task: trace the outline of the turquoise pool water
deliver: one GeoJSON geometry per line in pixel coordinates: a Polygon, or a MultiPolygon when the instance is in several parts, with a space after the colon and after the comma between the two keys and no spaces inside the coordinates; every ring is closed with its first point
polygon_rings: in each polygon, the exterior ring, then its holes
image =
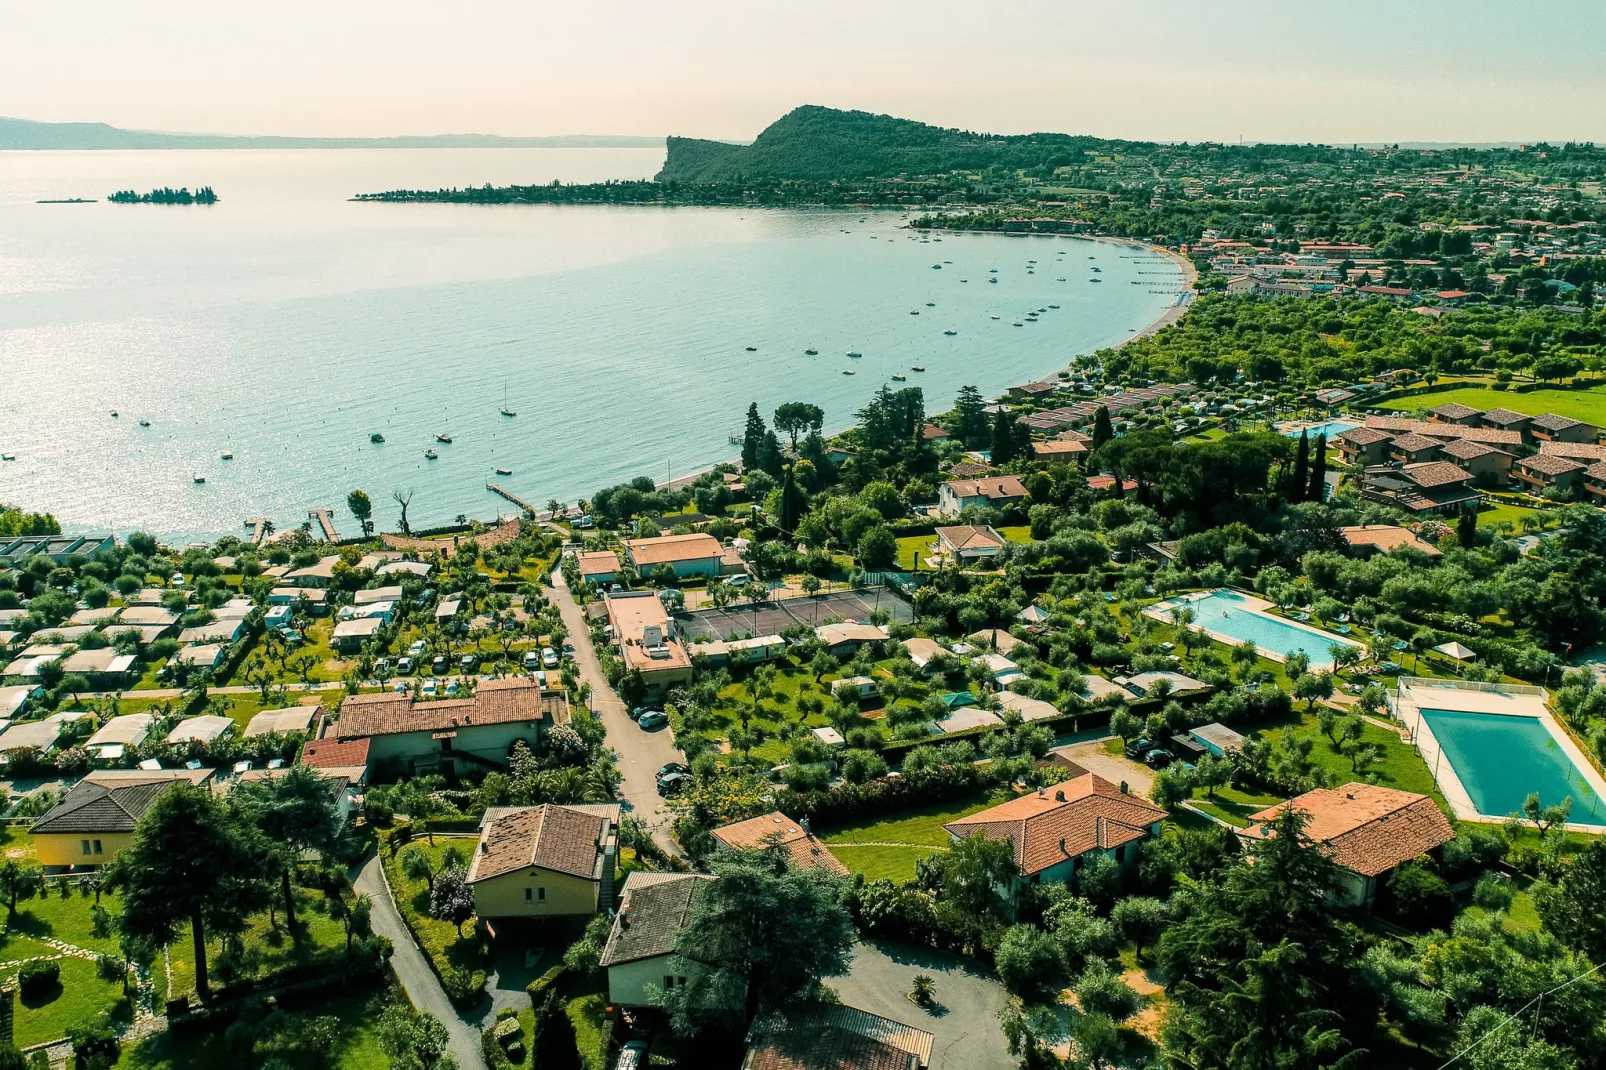
{"type": "Polygon", "coordinates": [[[1606,823],[1606,806],[1537,718],[1423,709],[1421,713],[1474,805],[1483,814],[1499,818],[1519,811],[1528,794],[1537,793],[1544,805],[1556,804],[1567,796],[1574,800],[1570,820],[1593,824],[1606,823]]]}
{"type": "Polygon", "coordinates": [[[1228,590],[1220,590],[1188,603],[1195,613],[1195,624],[1209,631],[1228,636],[1238,642],[1253,641],[1257,647],[1286,655],[1303,651],[1314,669],[1330,669],[1334,662],[1328,649],[1330,644],[1341,642],[1340,638],[1319,636],[1280,619],[1250,608],[1243,596],[1228,590]]]}
{"type": "MultiPolygon", "coordinates": [[[[1313,442],[1319,435],[1325,434],[1330,441],[1343,432],[1354,428],[1359,425],[1352,422],[1333,420],[1303,429],[1303,433],[1307,434],[1313,442]]],[[[1302,430],[1294,430],[1285,433],[1288,437],[1297,438],[1301,436],[1302,430]]]]}

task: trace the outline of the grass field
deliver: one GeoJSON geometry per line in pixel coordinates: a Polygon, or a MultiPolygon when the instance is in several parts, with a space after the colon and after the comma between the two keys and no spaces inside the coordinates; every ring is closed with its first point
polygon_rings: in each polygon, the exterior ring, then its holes
{"type": "Polygon", "coordinates": [[[1498,391],[1482,387],[1463,387],[1454,389],[1404,397],[1382,403],[1379,408],[1397,411],[1413,411],[1453,403],[1464,404],[1480,409],[1504,408],[1531,415],[1552,413],[1606,427],[1606,387],[1597,387],[1585,390],[1550,388],[1539,388],[1522,392],[1498,391]]]}
{"type": "MultiPolygon", "coordinates": [[[[295,1070],[332,1067],[342,1070],[386,1070],[392,1064],[379,1045],[373,1028],[386,1000],[403,998],[399,994],[353,992],[321,997],[315,1007],[284,1009],[290,1027],[319,1016],[332,1016],[340,1022],[339,1038],[333,1050],[303,1061],[288,1058],[285,1063],[295,1070]]],[[[240,1053],[229,1045],[223,1029],[208,1031],[193,1030],[160,1033],[136,1047],[125,1047],[116,1066],[121,1070],[209,1070],[218,1066],[240,1065],[240,1053]]]]}
{"type": "Polygon", "coordinates": [[[851,872],[864,875],[867,880],[888,879],[898,883],[904,883],[914,879],[918,862],[944,850],[933,846],[876,846],[852,847],[833,845],[830,850],[851,872]]]}
{"type": "Polygon", "coordinates": [[[871,879],[911,880],[914,876],[916,862],[946,847],[952,839],[943,824],[1012,798],[1009,792],[998,791],[966,799],[924,807],[881,820],[863,821],[831,829],[821,837],[847,869],[871,879]]]}

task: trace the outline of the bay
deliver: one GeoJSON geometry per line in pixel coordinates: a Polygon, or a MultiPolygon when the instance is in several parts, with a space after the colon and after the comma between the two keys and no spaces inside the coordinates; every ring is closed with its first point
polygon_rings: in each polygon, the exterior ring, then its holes
{"type": "Polygon", "coordinates": [[[788,399],[819,403],[836,429],[895,373],[924,388],[929,412],[945,410],[963,383],[992,395],[1140,331],[1173,304],[1181,273],[1158,253],[1086,239],[963,234],[921,239],[900,213],[355,203],[350,195],[382,189],[650,177],[662,163],[658,148],[0,153],[0,452],[0,501],[54,512],[68,529],[148,530],[171,539],[217,538],[257,515],[294,527],[315,507],[332,507],[343,534],[356,532],[343,500],[352,487],[368,490],[383,528],[396,527],[392,490],[411,491],[414,527],[512,511],[484,485],[493,480],[533,502],[572,501],[637,474],[660,480],[731,458],[749,401],[767,415],[788,399]],[[211,185],[221,200],[209,208],[106,204],[112,190],[211,185]],[[93,197],[89,204],[37,204],[36,200],[93,197]]]}

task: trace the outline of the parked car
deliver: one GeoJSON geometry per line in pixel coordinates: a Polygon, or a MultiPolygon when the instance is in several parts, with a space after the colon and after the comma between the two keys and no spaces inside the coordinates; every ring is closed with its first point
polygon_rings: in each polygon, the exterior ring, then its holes
{"type": "Polygon", "coordinates": [[[1127,745],[1124,749],[1124,753],[1127,758],[1133,760],[1140,760],[1146,754],[1157,748],[1160,745],[1146,738],[1140,738],[1127,745]]]}
{"type": "Polygon", "coordinates": [[[437,674],[443,674],[448,671],[448,663],[447,658],[443,655],[438,655],[433,658],[431,665],[433,672],[437,674]]]}
{"type": "Polygon", "coordinates": [[[632,707],[628,712],[628,715],[632,721],[638,721],[645,713],[650,712],[651,708],[642,706],[632,707]]]}
{"type": "Polygon", "coordinates": [[[677,794],[690,785],[692,779],[689,774],[676,772],[657,779],[657,789],[660,795],[669,796],[677,794]]]}
{"type": "Polygon", "coordinates": [[[575,656],[575,647],[572,640],[566,638],[562,641],[561,648],[561,655],[563,659],[572,661],[575,656]]]}
{"type": "Polygon", "coordinates": [[[642,729],[652,729],[668,725],[668,716],[661,710],[649,710],[640,716],[638,723],[642,729]]]}
{"type": "Polygon", "coordinates": [[[726,582],[730,586],[735,587],[747,585],[751,582],[751,576],[744,573],[731,576],[726,582]]]}
{"type": "Polygon", "coordinates": [[[411,656],[403,656],[398,660],[396,668],[397,673],[401,675],[410,675],[416,670],[416,664],[411,656]]]}
{"type": "Polygon", "coordinates": [[[431,678],[424,682],[421,689],[421,693],[427,697],[434,697],[438,692],[439,687],[437,679],[431,678]]]}
{"type": "Polygon", "coordinates": [[[374,662],[374,672],[376,676],[382,674],[389,674],[392,670],[392,664],[389,658],[381,657],[374,662]]]}
{"type": "Polygon", "coordinates": [[[181,571],[175,571],[171,576],[169,580],[171,586],[178,587],[183,587],[185,582],[184,575],[181,571]]]}
{"type": "Polygon", "coordinates": [[[539,669],[541,665],[541,658],[537,651],[531,650],[525,654],[522,660],[522,664],[524,669],[532,671],[539,669]]]}
{"type": "Polygon", "coordinates": [[[412,642],[407,649],[407,654],[413,658],[420,658],[427,652],[427,646],[424,640],[420,639],[412,642]]]}
{"type": "Polygon", "coordinates": [[[459,660],[459,666],[462,672],[469,673],[477,670],[479,662],[477,656],[473,654],[463,654],[459,660]]]}
{"type": "Polygon", "coordinates": [[[461,690],[459,682],[456,678],[447,682],[444,693],[449,697],[454,696],[461,690]]]}
{"type": "Polygon", "coordinates": [[[559,659],[555,649],[548,647],[542,651],[541,660],[542,666],[547,669],[556,669],[559,665],[559,659]]]}
{"type": "Polygon", "coordinates": [[[1154,769],[1164,768],[1175,760],[1173,754],[1161,747],[1156,747],[1146,753],[1143,757],[1144,763],[1154,769]]]}
{"type": "Polygon", "coordinates": [[[630,1041],[625,1044],[621,1050],[619,1058],[615,1066],[615,1070],[645,1070],[648,1052],[647,1045],[641,1041],[630,1041]]]}
{"type": "Polygon", "coordinates": [[[669,762],[664,765],[657,771],[656,776],[658,779],[662,779],[671,774],[689,774],[691,771],[687,765],[677,762],[669,762]]]}

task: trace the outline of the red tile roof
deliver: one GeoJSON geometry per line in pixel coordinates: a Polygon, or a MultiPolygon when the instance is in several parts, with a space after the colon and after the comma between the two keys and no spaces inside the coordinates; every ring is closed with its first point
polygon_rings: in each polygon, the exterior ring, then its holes
{"type": "Polygon", "coordinates": [[[512,812],[496,819],[484,829],[467,878],[470,883],[490,879],[531,866],[590,879],[596,872],[598,856],[608,825],[607,818],[558,805],[546,804],[512,812]]]}
{"type": "Polygon", "coordinates": [[[561,691],[544,691],[535,683],[524,678],[481,681],[472,698],[461,700],[414,701],[409,694],[387,693],[361,694],[344,698],[335,727],[335,738],[346,739],[424,731],[441,731],[467,726],[525,722],[547,721],[549,726],[569,722],[567,695],[561,691]]]}
{"type": "Polygon", "coordinates": [[[724,845],[738,850],[761,849],[774,844],[784,847],[795,864],[801,867],[816,867],[841,876],[847,876],[849,871],[811,832],[779,811],[714,829],[711,834],[724,845]]]}
{"type": "Polygon", "coordinates": [[[1452,839],[1454,832],[1438,806],[1427,796],[1375,785],[1350,783],[1336,789],[1318,789],[1252,815],[1253,823],[1240,834],[1262,840],[1271,834],[1265,823],[1273,822],[1288,805],[1307,815],[1304,835],[1328,848],[1331,858],[1341,866],[1366,877],[1375,877],[1452,839]]]}
{"type": "Polygon", "coordinates": [[[1433,488],[1467,482],[1472,478],[1471,473],[1450,462],[1438,461],[1404,465],[1402,469],[1402,473],[1422,488],[1433,488]]]}
{"type": "Polygon", "coordinates": [[[363,767],[367,765],[370,743],[368,738],[344,740],[333,738],[311,740],[304,744],[300,758],[301,764],[314,768],[342,768],[363,767]]]}
{"type": "Polygon", "coordinates": [[[1137,796],[1121,792],[1117,786],[1091,773],[1046,789],[1042,794],[1027,795],[943,825],[953,835],[963,837],[979,831],[991,838],[1012,840],[1016,865],[1028,876],[1096,848],[1112,848],[1146,837],[1148,826],[1166,817],[1166,812],[1137,796]]]}

